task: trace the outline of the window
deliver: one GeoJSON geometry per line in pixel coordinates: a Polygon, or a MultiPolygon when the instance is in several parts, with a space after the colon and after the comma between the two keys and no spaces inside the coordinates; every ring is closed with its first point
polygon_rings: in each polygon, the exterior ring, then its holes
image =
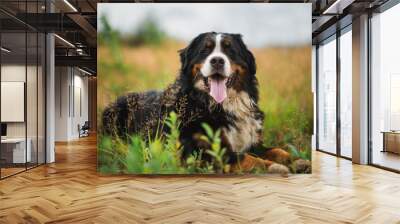
{"type": "Polygon", "coordinates": [[[398,25],[400,22],[400,5],[397,5],[379,14],[375,14],[371,19],[371,38],[372,42],[371,57],[372,61],[371,82],[371,97],[370,101],[371,107],[370,115],[371,123],[371,138],[372,142],[371,157],[371,161],[373,164],[397,170],[400,170],[400,76],[400,65],[398,55],[400,51],[400,32],[398,32],[398,25]]]}
{"type": "Polygon", "coordinates": [[[318,50],[318,120],[318,149],[321,150],[332,153],[336,153],[336,90],[336,35],[331,38],[325,43],[319,45],[318,50]]]}
{"type": "Polygon", "coordinates": [[[317,140],[319,150],[338,155],[347,158],[352,158],[352,27],[351,24],[339,31],[340,36],[334,35],[319,44],[317,52],[317,106],[317,124],[318,136],[317,140]]]}
{"type": "Polygon", "coordinates": [[[398,74],[391,74],[390,81],[390,118],[389,116],[390,122],[389,121],[390,126],[390,130],[400,130],[400,98],[399,100],[400,94],[400,73],[398,74]]]}
{"type": "MultiPolygon", "coordinates": [[[[45,59],[45,34],[27,26],[23,22],[19,21],[7,14],[0,12],[0,45],[1,49],[0,60],[0,82],[1,98],[0,111],[2,116],[0,120],[2,128],[2,137],[0,147],[0,178],[4,178],[37,166],[41,164],[45,163],[45,59]]],[[[22,2],[18,2],[19,14],[42,12],[40,7],[45,2],[41,1],[22,2]]],[[[11,3],[1,1],[0,6],[5,6],[11,3]]]]}

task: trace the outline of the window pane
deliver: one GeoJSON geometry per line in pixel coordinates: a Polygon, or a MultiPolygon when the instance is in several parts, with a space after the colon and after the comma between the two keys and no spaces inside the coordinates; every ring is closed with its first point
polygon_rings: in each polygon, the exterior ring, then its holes
{"type": "Polygon", "coordinates": [[[22,32],[9,32],[1,34],[1,46],[8,51],[1,50],[1,55],[1,122],[3,126],[1,145],[1,168],[2,178],[25,170],[26,161],[30,162],[30,148],[26,141],[25,99],[26,83],[26,34],[23,30],[22,32]]]}
{"type": "Polygon", "coordinates": [[[327,152],[336,153],[336,42],[334,38],[333,40],[323,45],[320,45],[318,49],[318,111],[318,148],[327,152]]]}
{"type": "Polygon", "coordinates": [[[371,79],[372,91],[371,107],[372,125],[372,163],[393,169],[400,170],[400,113],[399,109],[400,89],[400,65],[398,55],[400,51],[400,33],[397,28],[400,21],[400,5],[397,5],[392,8],[380,14],[374,15],[372,19],[372,75],[371,79]]]}
{"type": "Polygon", "coordinates": [[[37,165],[37,129],[37,115],[37,102],[37,72],[38,74],[37,65],[38,60],[37,55],[37,33],[28,31],[27,36],[27,47],[28,51],[27,60],[27,82],[26,80],[27,90],[26,100],[27,106],[26,108],[27,112],[27,136],[28,148],[30,148],[30,158],[27,164],[28,168],[33,167],[37,165]]]}
{"type": "Polygon", "coordinates": [[[352,34],[351,30],[341,35],[340,40],[340,107],[341,135],[341,155],[347,157],[352,158],[352,34]]]}
{"type": "Polygon", "coordinates": [[[45,56],[46,58],[45,49],[45,35],[39,32],[38,39],[39,37],[38,44],[38,58],[39,62],[38,63],[38,164],[42,164],[45,163],[45,56]]]}

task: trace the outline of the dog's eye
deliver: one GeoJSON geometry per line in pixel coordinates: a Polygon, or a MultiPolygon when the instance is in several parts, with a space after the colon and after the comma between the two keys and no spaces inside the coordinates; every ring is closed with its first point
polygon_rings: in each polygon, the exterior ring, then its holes
{"type": "Polygon", "coordinates": [[[222,43],[225,48],[229,48],[231,45],[230,41],[225,40],[225,41],[222,42],[222,43]]]}

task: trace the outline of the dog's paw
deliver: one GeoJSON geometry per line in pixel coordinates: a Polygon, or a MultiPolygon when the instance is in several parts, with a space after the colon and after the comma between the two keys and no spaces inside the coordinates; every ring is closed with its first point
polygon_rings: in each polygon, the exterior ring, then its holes
{"type": "Polygon", "coordinates": [[[289,164],[291,159],[291,155],[286,150],[279,148],[274,148],[266,150],[264,157],[269,160],[277,163],[284,164],[289,164]]]}
{"type": "Polygon", "coordinates": [[[281,174],[283,176],[287,176],[289,172],[289,168],[284,165],[276,163],[274,163],[268,167],[268,173],[277,174],[281,174]]]}
{"type": "Polygon", "coordinates": [[[295,173],[311,173],[311,169],[312,165],[311,166],[311,161],[302,159],[297,159],[297,160],[293,162],[293,166],[295,173]]]}

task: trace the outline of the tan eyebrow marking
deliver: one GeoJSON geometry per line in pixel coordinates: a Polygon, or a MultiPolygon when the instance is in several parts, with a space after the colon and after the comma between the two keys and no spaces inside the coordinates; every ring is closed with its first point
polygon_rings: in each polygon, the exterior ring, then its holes
{"type": "Polygon", "coordinates": [[[211,40],[206,40],[206,47],[210,48],[211,46],[212,48],[213,44],[211,40]]]}

